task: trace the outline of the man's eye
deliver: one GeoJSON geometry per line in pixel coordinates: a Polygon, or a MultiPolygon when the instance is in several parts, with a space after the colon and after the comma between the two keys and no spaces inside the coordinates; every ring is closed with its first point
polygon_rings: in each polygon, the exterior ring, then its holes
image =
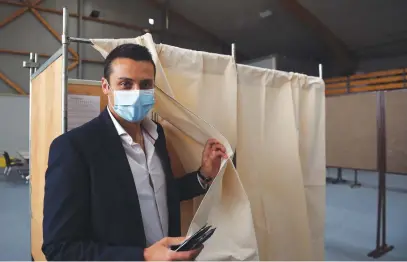
{"type": "Polygon", "coordinates": [[[132,88],[132,84],[129,82],[128,81],[120,83],[120,86],[123,88],[128,89],[132,88]]]}
{"type": "Polygon", "coordinates": [[[140,84],[140,89],[148,89],[152,88],[152,83],[149,81],[141,81],[140,84]]]}

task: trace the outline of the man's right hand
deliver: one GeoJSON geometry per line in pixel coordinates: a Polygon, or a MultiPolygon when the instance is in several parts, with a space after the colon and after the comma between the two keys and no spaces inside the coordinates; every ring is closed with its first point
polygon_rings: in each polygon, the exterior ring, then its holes
{"type": "Polygon", "coordinates": [[[183,237],[174,238],[170,237],[166,237],[157,242],[144,250],[144,259],[147,261],[193,261],[199,254],[202,251],[203,247],[201,248],[189,251],[179,252],[171,251],[170,246],[182,244],[181,243],[186,239],[183,237]]]}

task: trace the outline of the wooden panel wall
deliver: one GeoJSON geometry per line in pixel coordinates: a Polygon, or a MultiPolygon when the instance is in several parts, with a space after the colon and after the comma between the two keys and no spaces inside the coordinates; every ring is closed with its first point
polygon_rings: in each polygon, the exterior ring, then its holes
{"type": "Polygon", "coordinates": [[[377,170],[377,139],[376,116],[376,93],[362,93],[358,94],[329,97],[326,98],[326,148],[327,166],[373,170],[377,170]]]}
{"type": "Polygon", "coordinates": [[[61,114],[62,110],[61,96],[62,66],[62,58],[60,57],[50,65],[32,81],[32,90],[31,97],[32,101],[31,110],[31,143],[30,154],[31,168],[30,172],[31,200],[31,247],[34,260],[43,261],[45,258],[41,250],[42,240],[43,201],[44,195],[45,177],[45,173],[47,166],[49,147],[54,138],[60,135],[62,132],[61,126],[62,120],[61,114]]]}
{"type": "MultiPolygon", "coordinates": [[[[32,120],[31,149],[31,202],[32,217],[31,222],[31,247],[34,260],[42,261],[46,260],[41,250],[43,240],[42,231],[43,209],[43,204],[45,180],[45,172],[47,168],[49,149],[51,142],[62,133],[61,127],[62,119],[61,115],[62,111],[61,98],[62,64],[59,58],[33,80],[32,107],[31,122],[32,120]]],[[[68,93],[71,94],[101,96],[101,110],[103,110],[107,104],[107,97],[103,95],[100,85],[95,85],[75,83],[76,84],[68,84],[68,93]]]]}
{"type": "Polygon", "coordinates": [[[338,77],[327,79],[325,79],[326,85],[326,89],[325,91],[326,95],[335,95],[365,92],[373,91],[386,90],[390,90],[401,89],[406,88],[407,81],[406,74],[407,68],[400,68],[402,69],[397,69],[373,72],[364,74],[356,74],[351,76],[343,77],[338,77]]]}
{"type": "Polygon", "coordinates": [[[385,96],[386,104],[385,108],[386,112],[386,131],[387,153],[387,172],[392,173],[390,172],[407,174],[407,90],[398,90],[396,91],[386,92],[385,96]]]}

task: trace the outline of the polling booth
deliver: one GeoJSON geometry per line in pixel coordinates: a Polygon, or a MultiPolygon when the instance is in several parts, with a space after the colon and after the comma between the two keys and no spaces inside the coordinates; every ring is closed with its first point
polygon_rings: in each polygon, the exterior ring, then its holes
{"type": "MultiPolygon", "coordinates": [[[[325,91],[322,79],[299,74],[258,68],[236,64],[233,55],[223,55],[189,50],[162,44],[155,44],[150,33],[136,38],[126,39],[80,39],[67,37],[66,46],[70,41],[91,44],[104,57],[117,46],[126,43],[134,43],[146,46],[151,52],[157,68],[155,95],[156,102],[151,117],[160,122],[164,128],[174,176],[180,176],[199,167],[204,145],[209,138],[216,138],[225,145],[229,159],[223,160],[220,172],[205,196],[181,203],[182,231],[188,236],[207,223],[217,227],[216,233],[205,243],[205,248],[196,260],[324,260],[325,166],[325,91]],[[237,167],[232,161],[236,152],[237,167]]],[[[45,260],[41,251],[42,237],[42,218],[44,187],[49,145],[55,137],[93,118],[106,106],[107,100],[103,95],[98,81],[70,80],[66,77],[66,52],[61,51],[53,57],[32,77],[31,132],[31,156],[33,160],[31,186],[32,228],[32,253],[35,260],[45,260]]]]}
{"type": "MultiPolygon", "coordinates": [[[[30,180],[31,220],[31,245],[32,255],[35,260],[46,260],[41,250],[42,238],[43,202],[44,197],[45,173],[47,166],[49,147],[54,138],[55,138],[63,133],[63,105],[61,97],[63,93],[62,84],[62,52],[58,51],[55,55],[48,60],[31,78],[32,86],[30,112],[31,123],[30,146],[30,155],[31,169],[30,180]]],[[[68,79],[68,93],[67,97],[68,121],[67,130],[74,128],[88,121],[98,115],[103,108],[107,105],[107,98],[103,96],[99,81],[88,81],[68,79]]]]}

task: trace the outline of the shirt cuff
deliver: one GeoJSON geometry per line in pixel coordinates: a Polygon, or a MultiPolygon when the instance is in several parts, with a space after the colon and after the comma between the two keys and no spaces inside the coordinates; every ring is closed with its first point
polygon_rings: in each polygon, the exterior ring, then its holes
{"type": "Polygon", "coordinates": [[[199,183],[204,190],[206,190],[208,188],[208,184],[203,182],[201,178],[200,180],[200,177],[197,173],[197,178],[199,183]]]}

